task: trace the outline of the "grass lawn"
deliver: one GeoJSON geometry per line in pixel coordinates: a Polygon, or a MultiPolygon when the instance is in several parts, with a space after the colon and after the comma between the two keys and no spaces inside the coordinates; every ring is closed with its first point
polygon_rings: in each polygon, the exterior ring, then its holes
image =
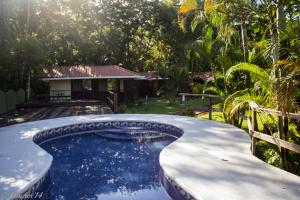
{"type": "MultiPolygon", "coordinates": [[[[170,115],[178,114],[182,114],[182,111],[187,109],[190,108],[198,106],[208,105],[208,101],[207,99],[195,98],[191,98],[187,99],[185,103],[185,107],[180,106],[179,103],[179,99],[174,105],[170,105],[168,100],[164,98],[161,97],[157,98],[149,98],[147,104],[144,99],[143,99],[139,105],[134,105],[122,106],[121,110],[123,111],[120,111],[124,113],[137,114],[172,114],[170,115]]],[[[213,121],[223,122],[225,123],[224,117],[222,112],[213,112],[212,117],[213,121]]],[[[248,121],[244,120],[241,128],[247,131],[248,131],[247,122],[248,121]]],[[[197,118],[204,119],[208,119],[208,113],[205,114],[196,116],[197,118]]],[[[258,120],[258,126],[259,130],[263,130],[263,124],[261,120],[258,120]]],[[[219,105],[215,105],[214,107],[220,107],[219,105]]]]}
{"type": "MultiPolygon", "coordinates": [[[[182,115],[184,111],[192,107],[208,105],[208,101],[204,99],[199,98],[191,99],[187,99],[184,107],[180,106],[178,101],[173,105],[169,104],[168,100],[161,98],[152,98],[147,101],[149,102],[142,101],[139,105],[135,105],[123,106],[122,112],[126,113],[147,114],[175,114],[182,115]]],[[[256,156],[262,160],[274,166],[282,168],[282,163],[280,159],[280,153],[277,146],[263,141],[258,141],[256,149],[256,156]]],[[[259,114],[257,120],[258,118],[258,128],[262,133],[263,127],[263,123],[271,123],[266,121],[267,117],[266,114],[259,114]]],[[[212,112],[212,120],[225,123],[224,117],[222,112],[212,112]]],[[[208,113],[203,114],[199,114],[196,118],[205,119],[210,118],[208,113]]],[[[248,132],[247,120],[244,120],[241,128],[248,132]]],[[[296,163],[299,163],[299,158],[294,156],[293,159],[296,160],[296,163]]],[[[214,106],[214,108],[221,108],[220,104],[214,106]]],[[[295,174],[300,174],[297,169],[295,174]]],[[[187,112],[183,114],[190,113],[191,112],[187,112]]]]}
{"type": "Polygon", "coordinates": [[[174,105],[170,105],[168,100],[160,97],[161,98],[149,98],[147,104],[144,99],[141,104],[137,105],[122,106],[121,108],[121,112],[135,114],[179,114],[183,111],[182,110],[187,108],[202,105],[208,105],[208,100],[199,98],[191,99],[187,99],[186,103],[184,108],[179,105],[179,100],[175,102],[175,104],[174,105]]]}
{"type": "MultiPolygon", "coordinates": [[[[212,120],[220,122],[224,122],[225,124],[224,116],[223,118],[223,113],[221,112],[213,112],[212,115],[212,120]]],[[[243,120],[242,126],[241,128],[247,131],[248,131],[248,127],[247,122],[246,120],[243,120]]],[[[263,123],[262,121],[258,119],[257,121],[258,125],[258,129],[261,130],[263,130],[263,123]]],[[[205,119],[209,119],[209,115],[208,113],[204,115],[198,115],[197,118],[205,119]]]]}

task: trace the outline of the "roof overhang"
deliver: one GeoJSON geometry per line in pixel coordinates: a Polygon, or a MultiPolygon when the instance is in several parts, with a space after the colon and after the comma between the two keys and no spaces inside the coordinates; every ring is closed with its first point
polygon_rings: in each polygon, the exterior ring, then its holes
{"type": "Polygon", "coordinates": [[[46,81],[63,80],[75,80],[92,79],[137,79],[139,80],[145,78],[144,76],[104,76],[102,77],[63,77],[59,78],[61,77],[55,78],[41,78],[41,80],[46,81]]]}
{"type": "Polygon", "coordinates": [[[141,77],[143,78],[138,78],[138,80],[166,80],[169,78],[160,78],[162,77],[158,78],[153,78],[141,77]]]}

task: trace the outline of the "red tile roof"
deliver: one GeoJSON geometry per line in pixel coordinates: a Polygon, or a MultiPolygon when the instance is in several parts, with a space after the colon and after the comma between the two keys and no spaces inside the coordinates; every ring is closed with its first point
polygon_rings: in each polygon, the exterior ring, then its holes
{"type": "Polygon", "coordinates": [[[76,66],[59,66],[49,67],[42,70],[42,79],[46,80],[67,79],[91,79],[104,78],[102,79],[109,78],[140,78],[144,77],[142,76],[137,73],[115,65],[93,66],[89,66],[80,65],[76,66]]]}
{"type": "Polygon", "coordinates": [[[163,79],[159,74],[158,72],[154,71],[149,71],[145,72],[141,72],[139,73],[140,75],[145,77],[144,79],[150,80],[154,80],[156,79],[158,80],[163,79]]]}

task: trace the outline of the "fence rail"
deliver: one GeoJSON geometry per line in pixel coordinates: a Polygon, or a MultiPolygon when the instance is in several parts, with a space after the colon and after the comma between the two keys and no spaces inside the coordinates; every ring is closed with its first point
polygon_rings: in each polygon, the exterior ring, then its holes
{"type": "Polygon", "coordinates": [[[300,113],[286,113],[286,114],[281,112],[281,111],[274,110],[272,109],[262,108],[254,106],[251,106],[251,109],[254,111],[264,113],[271,114],[275,114],[275,115],[289,118],[293,119],[300,120],[300,113]]]}
{"type": "Polygon", "coordinates": [[[183,93],[179,93],[180,99],[180,104],[183,105],[184,105],[185,101],[186,101],[186,97],[199,97],[208,98],[209,100],[209,118],[211,121],[212,117],[213,107],[212,109],[213,102],[212,102],[214,98],[217,99],[221,99],[225,97],[223,97],[218,95],[202,94],[197,94],[183,93]]]}
{"type": "Polygon", "coordinates": [[[251,119],[249,118],[248,117],[247,122],[248,126],[249,134],[251,137],[252,143],[251,147],[253,154],[255,154],[256,144],[256,139],[259,139],[276,145],[295,152],[298,153],[300,153],[300,145],[296,144],[283,140],[279,138],[276,138],[261,132],[255,131],[252,125],[251,119]]]}
{"type": "MultiPolygon", "coordinates": [[[[286,141],[286,140],[269,135],[258,131],[257,114],[260,113],[272,114],[280,117],[293,119],[296,120],[300,120],[300,113],[285,113],[273,109],[263,108],[258,107],[256,104],[252,104],[251,103],[250,108],[252,112],[252,117],[247,117],[243,115],[239,114],[237,114],[237,116],[244,120],[247,120],[247,122],[249,134],[251,138],[251,149],[253,154],[255,154],[257,140],[262,140],[266,142],[271,143],[278,146],[280,148],[288,149],[297,153],[300,153],[300,145],[286,141]]],[[[209,118],[211,121],[212,117],[212,113],[215,109],[212,108],[212,99],[216,98],[217,99],[223,99],[224,97],[216,95],[204,94],[179,93],[180,99],[180,103],[184,105],[185,101],[186,101],[186,97],[201,97],[208,98],[209,100],[209,118]]]]}
{"type": "Polygon", "coordinates": [[[86,100],[84,99],[91,100],[101,100],[106,101],[113,111],[113,112],[117,112],[118,110],[118,94],[117,92],[107,91],[94,91],[82,90],[78,91],[64,90],[51,90],[50,93],[50,101],[57,101],[72,100],[78,100],[76,99],[82,100],[86,100]]]}
{"type": "Polygon", "coordinates": [[[50,97],[50,101],[54,101],[73,100],[82,100],[86,99],[91,100],[105,100],[107,95],[108,95],[108,92],[104,91],[99,91],[81,90],[52,90],[51,89],[49,99],[50,97]]]}

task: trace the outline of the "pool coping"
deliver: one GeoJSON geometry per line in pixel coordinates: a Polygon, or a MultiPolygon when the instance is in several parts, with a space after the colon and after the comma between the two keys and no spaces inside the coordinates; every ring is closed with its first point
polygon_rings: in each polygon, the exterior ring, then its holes
{"type": "Polygon", "coordinates": [[[178,186],[179,190],[189,198],[214,200],[219,198],[232,200],[251,199],[282,199],[293,200],[299,199],[300,193],[300,177],[274,167],[260,160],[253,156],[250,150],[250,139],[246,132],[228,124],[182,116],[166,115],[147,115],[119,114],[117,115],[98,115],[80,116],[60,118],[31,122],[0,128],[0,199],[11,199],[10,197],[20,194],[26,191],[47,174],[52,162],[52,156],[46,152],[33,142],[33,137],[39,132],[67,125],[106,121],[135,121],[154,122],[173,125],[183,130],[184,134],[177,140],[162,150],[160,157],[160,163],[165,175],[170,181],[178,186]]]}

